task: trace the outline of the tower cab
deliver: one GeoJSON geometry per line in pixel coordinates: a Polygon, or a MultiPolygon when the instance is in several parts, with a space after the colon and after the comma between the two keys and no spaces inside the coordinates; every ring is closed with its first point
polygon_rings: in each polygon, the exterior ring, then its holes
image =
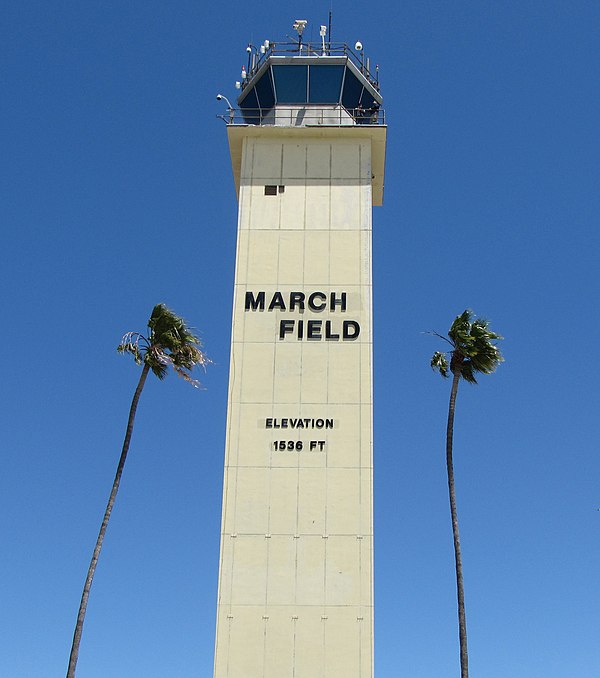
{"type": "Polygon", "coordinates": [[[249,72],[242,71],[241,91],[237,102],[244,123],[250,125],[279,125],[302,126],[335,125],[372,125],[383,124],[382,98],[377,77],[373,77],[369,70],[369,61],[364,59],[361,43],[357,43],[360,52],[353,51],[346,43],[328,43],[324,40],[318,44],[302,43],[301,36],[298,43],[266,43],[249,59],[249,72]]]}

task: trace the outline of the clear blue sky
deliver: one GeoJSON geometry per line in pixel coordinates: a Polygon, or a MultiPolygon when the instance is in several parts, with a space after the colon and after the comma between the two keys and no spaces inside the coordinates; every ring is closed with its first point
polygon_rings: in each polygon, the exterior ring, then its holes
{"type": "MultiPolygon", "coordinates": [[[[81,588],[117,461],[138,368],[114,350],[125,330],[143,330],[154,303],[164,301],[198,328],[214,364],[202,378],[206,389],[198,392],[173,375],[163,383],[150,380],[142,397],[130,456],[92,591],[77,678],[210,678],[212,671],[230,327],[237,208],[218,91],[232,98],[248,42],[284,38],[296,17],[309,19],[306,36],[315,38],[330,9],[327,3],[309,2],[288,8],[279,3],[113,2],[19,0],[3,7],[2,41],[0,290],[3,314],[1,441],[0,675],[4,678],[51,678],[64,675],[81,588]]],[[[428,358],[441,344],[421,331],[446,331],[454,316],[468,306],[504,335],[505,362],[497,373],[459,392],[455,447],[472,674],[478,678],[597,678],[600,674],[600,474],[597,346],[600,330],[598,315],[600,104],[599,2],[549,0],[349,3],[333,4],[333,40],[361,41],[380,73],[389,130],[384,206],[374,211],[375,386],[376,678],[442,678],[459,675],[452,546],[444,463],[444,437],[449,385],[431,372],[428,358]]]]}

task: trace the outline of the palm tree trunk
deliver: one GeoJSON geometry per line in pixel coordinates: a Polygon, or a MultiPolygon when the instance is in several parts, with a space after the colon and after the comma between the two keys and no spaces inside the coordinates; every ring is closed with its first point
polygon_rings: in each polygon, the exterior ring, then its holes
{"type": "Polygon", "coordinates": [[[107,527],[118,490],[122,473],[128,452],[133,429],[138,402],[149,371],[149,364],[144,364],[140,378],[132,400],[123,446],[111,492],[89,567],[80,604],[71,650],[67,674],[67,678],[74,678],[89,595],[96,567],[107,527]]]}
{"type": "Polygon", "coordinates": [[[454,544],[457,590],[461,674],[461,678],[468,678],[468,663],[466,617],[465,608],[462,563],[454,479],[453,460],[453,429],[456,397],[461,374],[460,365],[453,372],[453,379],[450,398],[447,428],[446,445],[446,458],[450,505],[454,544]]]}

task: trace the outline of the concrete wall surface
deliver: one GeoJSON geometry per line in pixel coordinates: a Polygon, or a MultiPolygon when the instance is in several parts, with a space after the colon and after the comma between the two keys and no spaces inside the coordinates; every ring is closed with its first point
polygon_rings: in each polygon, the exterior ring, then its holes
{"type": "Polygon", "coordinates": [[[238,233],[230,375],[214,678],[373,678],[372,481],[371,140],[347,137],[312,138],[308,129],[305,136],[256,136],[244,138],[241,163],[238,233]]]}

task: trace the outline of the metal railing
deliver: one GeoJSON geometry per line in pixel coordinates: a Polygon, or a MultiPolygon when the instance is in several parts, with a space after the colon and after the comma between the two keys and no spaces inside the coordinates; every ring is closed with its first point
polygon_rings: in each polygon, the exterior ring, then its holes
{"type": "Polygon", "coordinates": [[[313,57],[328,56],[343,56],[349,58],[375,89],[379,90],[379,82],[378,67],[376,67],[374,76],[370,71],[370,60],[364,57],[363,52],[357,53],[345,43],[321,42],[305,43],[286,42],[288,43],[270,43],[268,48],[263,53],[250,45],[252,51],[249,54],[247,76],[245,80],[241,82],[242,91],[254,75],[268,58],[272,56],[309,56],[313,57]]]}
{"type": "Polygon", "coordinates": [[[301,106],[285,107],[278,106],[268,109],[252,109],[248,108],[238,109],[228,109],[225,114],[216,115],[228,125],[285,126],[299,127],[304,126],[345,126],[368,125],[385,125],[385,113],[382,108],[376,107],[369,109],[358,108],[354,109],[347,109],[341,106],[330,108],[301,106]]]}

